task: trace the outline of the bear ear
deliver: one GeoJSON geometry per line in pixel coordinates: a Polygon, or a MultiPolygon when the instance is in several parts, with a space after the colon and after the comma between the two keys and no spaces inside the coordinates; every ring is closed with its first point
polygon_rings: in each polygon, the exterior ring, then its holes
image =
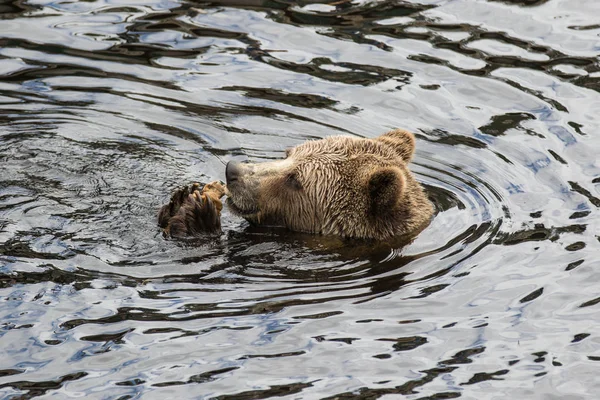
{"type": "Polygon", "coordinates": [[[371,173],[368,179],[368,191],[373,214],[384,214],[393,209],[404,192],[406,185],[404,174],[398,167],[380,167],[371,173]]]}
{"type": "Polygon", "coordinates": [[[410,132],[403,129],[395,129],[380,136],[375,139],[376,140],[383,142],[394,148],[399,155],[405,162],[409,162],[411,160],[415,150],[415,139],[414,135],[410,132]]]}

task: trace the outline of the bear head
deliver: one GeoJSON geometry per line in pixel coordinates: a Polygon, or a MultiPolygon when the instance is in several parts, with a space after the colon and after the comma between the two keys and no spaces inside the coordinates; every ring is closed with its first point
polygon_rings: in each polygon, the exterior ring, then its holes
{"type": "Polygon", "coordinates": [[[288,150],[285,159],[259,163],[240,163],[232,161],[227,164],[226,174],[229,193],[228,204],[231,210],[254,224],[283,226],[295,231],[339,235],[345,237],[384,240],[398,236],[418,233],[429,221],[433,212],[432,206],[420,185],[413,177],[407,166],[414,152],[415,140],[411,133],[399,128],[373,139],[365,139],[343,136],[334,136],[319,140],[308,141],[288,150]]]}

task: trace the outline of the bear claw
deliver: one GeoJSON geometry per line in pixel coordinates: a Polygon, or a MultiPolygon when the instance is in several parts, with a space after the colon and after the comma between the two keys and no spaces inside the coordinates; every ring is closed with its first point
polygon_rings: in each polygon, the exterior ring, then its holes
{"type": "Polygon", "coordinates": [[[222,203],[220,199],[226,194],[226,188],[223,183],[216,181],[203,185],[196,183],[176,189],[173,193],[168,204],[164,205],[159,212],[158,221],[159,226],[163,229],[163,233],[165,237],[173,237],[180,238],[196,236],[207,233],[220,233],[221,229],[220,216],[222,208],[222,203]]]}

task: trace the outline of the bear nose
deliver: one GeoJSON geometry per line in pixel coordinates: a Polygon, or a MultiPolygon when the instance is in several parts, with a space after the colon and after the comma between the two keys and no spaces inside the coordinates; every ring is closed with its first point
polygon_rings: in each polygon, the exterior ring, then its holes
{"type": "Polygon", "coordinates": [[[241,173],[241,167],[239,162],[235,161],[229,161],[226,166],[226,176],[227,184],[231,184],[233,182],[237,181],[241,173]]]}

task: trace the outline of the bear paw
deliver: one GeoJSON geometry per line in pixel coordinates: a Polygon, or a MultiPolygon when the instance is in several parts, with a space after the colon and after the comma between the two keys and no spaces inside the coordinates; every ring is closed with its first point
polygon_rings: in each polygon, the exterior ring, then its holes
{"type": "Polygon", "coordinates": [[[163,233],[165,237],[181,238],[197,236],[204,234],[215,234],[221,232],[221,225],[220,216],[222,208],[222,204],[220,198],[226,194],[226,188],[221,182],[212,182],[203,186],[197,183],[179,188],[174,191],[168,204],[164,205],[159,212],[158,221],[159,226],[163,229],[163,233]]]}

